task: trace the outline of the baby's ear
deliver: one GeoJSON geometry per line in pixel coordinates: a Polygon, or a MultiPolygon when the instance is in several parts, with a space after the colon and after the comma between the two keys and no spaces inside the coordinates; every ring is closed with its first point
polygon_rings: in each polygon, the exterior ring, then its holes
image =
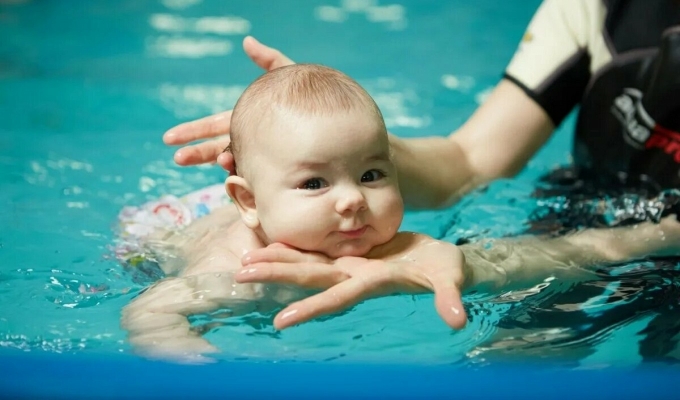
{"type": "Polygon", "coordinates": [[[259,220],[256,207],[255,198],[252,189],[246,180],[240,176],[230,175],[225,182],[226,191],[236,206],[245,225],[251,229],[256,229],[259,225],[259,220]]]}

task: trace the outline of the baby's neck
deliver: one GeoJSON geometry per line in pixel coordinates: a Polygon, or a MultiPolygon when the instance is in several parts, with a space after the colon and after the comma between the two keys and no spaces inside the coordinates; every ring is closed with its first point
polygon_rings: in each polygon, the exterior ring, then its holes
{"type": "MultiPolygon", "coordinates": [[[[265,248],[271,244],[278,243],[271,240],[260,227],[253,229],[246,226],[242,221],[240,229],[243,229],[243,234],[247,235],[253,245],[253,249],[260,248],[265,248]]],[[[378,258],[382,257],[387,243],[381,245],[375,246],[362,254],[356,254],[352,257],[378,258]]],[[[331,259],[335,259],[340,257],[334,257],[327,254],[324,251],[311,249],[302,249],[289,245],[286,243],[280,243],[282,244],[299,251],[304,252],[312,252],[321,254],[331,259]]]]}
{"type": "Polygon", "coordinates": [[[272,243],[268,239],[264,233],[259,227],[255,229],[249,228],[246,224],[241,221],[238,228],[240,234],[247,238],[248,243],[251,245],[252,249],[256,249],[268,247],[267,246],[272,243]]]}

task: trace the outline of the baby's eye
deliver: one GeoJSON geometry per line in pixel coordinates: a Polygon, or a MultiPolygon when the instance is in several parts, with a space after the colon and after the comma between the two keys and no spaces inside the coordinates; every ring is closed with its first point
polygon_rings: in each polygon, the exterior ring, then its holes
{"type": "Polygon", "coordinates": [[[376,169],[372,169],[364,173],[361,178],[361,182],[371,182],[379,180],[385,177],[385,174],[381,171],[376,169]]]}
{"type": "Polygon", "coordinates": [[[307,190],[317,190],[328,186],[327,182],[324,180],[320,178],[313,178],[306,181],[302,184],[300,188],[307,190]]]}

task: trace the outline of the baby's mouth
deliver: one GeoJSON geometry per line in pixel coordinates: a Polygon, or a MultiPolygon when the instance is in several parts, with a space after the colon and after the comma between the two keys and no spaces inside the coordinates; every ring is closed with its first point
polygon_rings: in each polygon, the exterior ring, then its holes
{"type": "Polygon", "coordinates": [[[352,239],[361,237],[365,232],[367,228],[367,226],[363,226],[363,227],[356,229],[352,230],[340,231],[340,233],[344,236],[352,239]]]}

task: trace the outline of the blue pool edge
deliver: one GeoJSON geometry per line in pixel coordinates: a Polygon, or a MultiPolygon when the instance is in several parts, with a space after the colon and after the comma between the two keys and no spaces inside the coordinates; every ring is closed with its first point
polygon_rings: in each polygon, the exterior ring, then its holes
{"type": "Polygon", "coordinates": [[[547,364],[511,363],[479,368],[462,367],[453,365],[361,364],[248,361],[226,362],[204,365],[183,365],[147,360],[129,355],[87,354],[58,354],[35,351],[27,352],[5,348],[0,353],[0,398],[171,398],[210,397],[256,398],[270,397],[283,398],[317,397],[348,398],[372,396],[406,398],[454,397],[473,398],[571,398],[677,398],[677,388],[674,384],[680,370],[675,366],[651,365],[630,369],[607,368],[586,370],[555,368],[547,364]]]}

